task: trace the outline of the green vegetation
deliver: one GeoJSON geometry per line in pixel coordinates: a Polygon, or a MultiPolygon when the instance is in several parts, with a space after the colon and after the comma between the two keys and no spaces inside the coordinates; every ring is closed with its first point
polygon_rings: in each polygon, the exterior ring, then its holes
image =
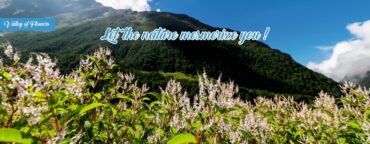
{"type": "MultiPolygon", "coordinates": [[[[162,88],[166,87],[168,81],[172,79],[173,79],[181,83],[183,89],[187,91],[190,96],[194,96],[195,94],[199,92],[198,85],[199,85],[198,80],[198,75],[192,75],[186,74],[179,72],[175,72],[173,73],[169,72],[163,73],[165,72],[153,72],[135,71],[131,71],[135,76],[135,78],[139,80],[139,84],[145,84],[149,86],[153,91],[160,92],[160,88],[162,88]]],[[[313,96],[300,94],[295,94],[281,93],[271,92],[266,90],[246,88],[246,87],[239,86],[239,90],[238,94],[242,99],[252,101],[257,97],[259,96],[263,96],[267,98],[272,98],[278,95],[279,96],[292,96],[296,101],[300,102],[302,101],[310,103],[313,102],[314,98],[313,96]]]]}
{"type": "Polygon", "coordinates": [[[197,77],[191,75],[187,75],[183,73],[179,72],[173,72],[175,73],[166,72],[168,73],[161,72],[161,74],[165,77],[170,77],[176,80],[183,80],[192,81],[196,81],[198,80],[197,77]]]}
{"type": "MultiPolygon", "coordinates": [[[[3,58],[11,62],[5,65],[0,59],[0,142],[29,143],[129,143],[166,143],[170,144],[197,143],[351,143],[359,144],[369,143],[370,135],[370,90],[356,87],[348,82],[342,86],[343,96],[336,102],[333,97],[323,92],[310,105],[296,102],[290,97],[277,97],[270,99],[259,97],[252,102],[241,100],[237,95],[239,88],[232,82],[225,83],[218,79],[209,78],[205,73],[198,76],[198,86],[199,90],[194,97],[189,97],[182,88],[180,83],[171,79],[159,93],[149,89],[147,85],[141,85],[135,80],[133,75],[115,71],[117,67],[109,49],[100,48],[91,55],[84,57],[73,71],[63,75],[55,68],[56,64],[47,54],[34,53],[25,64],[20,61],[20,53],[8,45],[3,58]]],[[[189,79],[192,77],[179,73],[162,73],[171,76],[189,79]]]]}

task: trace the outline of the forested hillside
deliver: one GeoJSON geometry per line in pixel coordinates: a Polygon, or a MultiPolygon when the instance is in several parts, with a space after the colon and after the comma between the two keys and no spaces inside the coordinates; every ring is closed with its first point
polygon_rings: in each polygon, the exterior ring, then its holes
{"type": "MultiPolygon", "coordinates": [[[[62,72],[66,72],[76,67],[81,56],[91,53],[95,48],[100,46],[111,48],[116,61],[120,66],[118,70],[131,71],[137,75],[142,77],[142,81],[151,84],[155,90],[165,85],[166,76],[159,74],[161,72],[179,72],[194,76],[205,71],[214,78],[217,78],[221,73],[224,80],[234,80],[240,87],[246,98],[250,98],[260,95],[272,96],[276,94],[297,94],[298,99],[307,100],[322,90],[327,91],[335,95],[339,93],[338,83],[322,75],[312,71],[294,61],[289,55],[274,49],[260,42],[254,41],[248,41],[244,45],[240,46],[235,42],[205,41],[201,42],[197,41],[175,41],[171,42],[167,41],[156,42],[140,41],[121,41],[116,46],[99,40],[100,36],[104,34],[106,27],[125,27],[130,26],[139,31],[149,31],[159,27],[163,27],[173,31],[214,30],[219,29],[202,23],[192,18],[185,15],[167,13],[147,12],[141,13],[125,11],[116,11],[107,16],[77,25],[62,28],[52,32],[18,33],[11,33],[4,36],[3,41],[7,40],[17,48],[24,52],[45,52],[58,59],[58,65],[62,72]],[[152,77],[156,75],[160,77],[152,77]]],[[[186,81],[185,81],[192,90],[192,82],[186,81]]],[[[193,93],[197,90],[193,88],[193,93]]]]}

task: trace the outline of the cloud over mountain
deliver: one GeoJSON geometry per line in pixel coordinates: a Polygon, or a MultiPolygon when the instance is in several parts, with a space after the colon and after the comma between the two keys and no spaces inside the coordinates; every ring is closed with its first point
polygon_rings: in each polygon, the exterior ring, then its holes
{"type": "Polygon", "coordinates": [[[149,11],[150,9],[150,7],[149,2],[152,0],[96,0],[96,2],[98,2],[104,5],[104,6],[111,7],[115,9],[129,9],[135,11],[141,12],[144,11],[149,11]]]}
{"type": "Polygon", "coordinates": [[[363,22],[359,22],[353,23],[347,26],[348,31],[355,36],[353,39],[348,40],[339,42],[334,46],[330,57],[327,59],[319,63],[311,62],[307,65],[310,69],[312,69],[338,81],[344,80],[349,78],[358,77],[364,77],[369,70],[370,72],[370,20],[363,22]]]}
{"type": "Polygon", "coordinates": [[[11,0],[0,0],[0,9],[1,9],[5,8],[9,6],[11,2],[11,0]]]}

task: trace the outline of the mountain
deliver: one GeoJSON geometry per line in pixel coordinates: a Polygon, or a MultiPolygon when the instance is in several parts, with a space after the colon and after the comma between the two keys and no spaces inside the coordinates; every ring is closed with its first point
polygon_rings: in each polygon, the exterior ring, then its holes
{"type": "Polygon", "coordinates": [[[347,82],[345,81],[354,82],[354,83],[359,85],[361,86],[370,87],[370,71],[369,71],[364,74],[360,74],[352,76],[348,76],[343,79],[342,82],[347,82]]]}
{"type": "Polygon", "coordinates": [[[77,24],[96,18],[101,17],[110,12],[115,10],[111,8],[105,7],[99,3],[95,2],[95,0],[0,0],[0,17],[31,18],[54,17],[58,20],[57,21],[58,27],[60,27],[77,24]]]}
{"type": "Polygon", "coordinates": [[[93,0],[1,0],[2,7],[0,7],[0,17],[50,17],[58,15],[64,13],[72,13],[79,12],[83,10],[93,9],[96,8],[102,7],[104,6],[100,5],[93,0]]]}
{"type": "MultiPolygon", "coordinates": [[[[288,55],[257,41],[249,41],[240,47],[236,42],[204,41],[156,41],[152,42],[148,41],[121,41],[116,46],[99,40],[100,36],[103,35],[107,27],[122,27],[131,26],[136,30],[141,31],[145,30],[150,31],[158,27],[163,27],[173,31],[190,31],[201,30],[212,31],[218,29],[214,27],[204,24],[197,20],[185,15],[169,13],[147,12],[142,13],[127,11],[112,11],[107,15],[103,16],[90,21],[71,26],[64,27],[52,32],[43,32],[25,33],[19,32],[6,34],[2,39],[3,41],[7,40],[24,52],[36,51],[37,52],[45,52],[57,58],[61,70],[65,72],[75,68],[82,56],[92,52],[100,46],[108,47],[112,49],[116,61],[119,65],[121,70],[134,71],[144,82],[155,83],[150,85],[155,88],[164,84],[165,74],[170,74],[179,73],[192,76],[205,71],[216,79],[221,73],[224,80],[234,80],[241,88],[241,92],[245,93],[249,98],[257,95],[292,94],[304,100],[310,99],[319,92],[323,90],[335,95],[339,93],[338,83],[297,63],[288,55]]],[[[189,83],[190,87],[195,84],[186,80],[184,83],[189,83]]]]}
{"type": "Polygon", "coordinates": [[[366,76],[360,79],[359,78],[358,84],[360,84],[362,86],[370,87],[370,72],[367,72],[366,76]]]}

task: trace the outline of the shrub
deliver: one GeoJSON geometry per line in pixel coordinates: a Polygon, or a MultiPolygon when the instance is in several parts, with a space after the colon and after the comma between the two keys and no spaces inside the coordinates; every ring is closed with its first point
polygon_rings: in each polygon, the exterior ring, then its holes
{"type": "Polygon", "coordinates": [[[120,72],[114,72],[115,65],[109,49],[100,48],[94,53],[81,60],[79,66],[73,71],[66,75],[62,75],[55,67],[55,62],[43,53],[32,53],[27,63],[19,62],[20,54],[9,45],[5,49],[5,54],[10,63],[5,65],[0,59],[0,142],[39,143],[137,143],[261,143],[370,143],[370,103],[369,90],[357,87],[350,83],[345,83],[342,87],[343,95],[338,105],[333,98],[322,91],[312,105],[296,102],[290,97],[277,97],[270,99],[259,97],[252,102],[244,101],[237,97],[238,87],[232,82],[223,83],[219,80],[209,79],[206,74],[199,75],[199,91],[194,98],[188,97],[187,92],[183,91],[180,83],[173,80],[169,81],[166,87],[162,89],[160,93],[150,92],[146,85],[139,86],[133,75],[120,72]]]}

